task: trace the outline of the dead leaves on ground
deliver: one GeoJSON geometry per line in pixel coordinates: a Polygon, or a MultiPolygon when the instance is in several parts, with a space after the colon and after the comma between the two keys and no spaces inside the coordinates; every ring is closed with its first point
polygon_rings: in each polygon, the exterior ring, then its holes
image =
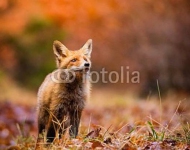
{"type": "MultiPolygon", "coordinates": [[[[100,108],[96,109],[92,108],[86,108],[83,114],[82,121],[82,125],[80,128],[80,132],[79,136],[75,139],[70,139],[68,135],[64,136],[60,139],[55,139],[53,143],[49,145],[51,149],[97,149],[114,150],[118,149],[125,150],[134,150],[138,148],[147,150],[152,149],[156,149],[160,150],[165,149],[181,149],[190,150],[190,126],[188,122],[187,116],[185,121],[182,120],[182,124],[179,125],[179,119],[175,118],[170,122],[171,117],[175,111],[175,107],[169,116],[165,115],[163,119],[167,122],[169,119],[169,125],[165,126],[161,124],[157,121],[151,118],[159,118],[158,112],[149,104],[149,108],[145,109],[144,105],[136,105],[129,108],[125,106],[109,108],[100,108]],[[149,113],[148,112],[153,115],[146,120],[142,117],[145,116],[149,113]],[[172,127],[177,127],[180,129],[179,131],[172,127]]],[[[32,149],[35,147],[36,135],[35,111],[36,111],[34,107],[24,106],[6,102],[4,103],[0,103],[0,107],[1,111],[0,116],[0,149],[5,149],[7,148],[11,150],[14,149],[32,149]]],[[[183,113],[189,114],[188,110],[183,109],[183,113]]],[[[41,145],[46,145],[42,140],[41,145]]],[[[170,113],[166,108],[168,114],[170,113]]],[[[167,104],[167,108],[170,106],[167,104]]]]}
{"type": "Polygon", "coordinates": [[[29,145],[30,146],[32,145],[34,141],[34,137],[29,136],[33,134],[36,132],[35,119],[34,111],[35,112],[36,111],[34,107],[32,107],[21,105],[17,105],[10,102],[1,102],[0,105],[0,111],[1,109],[0,118],[0,149],[4,149],[9,145],[18,145],[22,144],[24,148],[25,147],[29,145]]]}

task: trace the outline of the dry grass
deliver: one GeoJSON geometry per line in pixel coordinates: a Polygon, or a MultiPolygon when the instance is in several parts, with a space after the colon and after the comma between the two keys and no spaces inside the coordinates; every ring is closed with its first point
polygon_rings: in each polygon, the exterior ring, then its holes
{"type": "MultiPolygon", "coordinates": [[[[114,91],[110,91],[101,89],[94,89],[92,93],[92,98],[87,104],[86,108],[83,113],[80,128],[79,136],[75,139],[70,139],[67,132],[61,139],[55,139],[53,143],[42,149],[124,149],[128,150],[139,149],[190,149],[190,124],[189,126],[190,111],[188,107],[190,102],[188,97],[176,95],[171,93],[164,97],[159,98],[159,96],[150,96],[145,99],[141,99],[135,96],[131,93],[118,93],[114,91]]],[[[8,95],[10,100],[16,100],[16,104],[8,103],[2,103],[1,108],[2,112],[0,116],[2,119],[0,123],[0,144],[2,149],[8,147],[11,149],[34,149],[36,140],[35,106],[35,95],[33,95],[29,92],[24,90],[13,84],[11,90],[2,92],[4,94],[0,99],[3,99],[3,96],[8,95]],[[21,105],[22,102],[31,104],[29,106],[21,105]],[[21,93],[25,93],[25,96],[19,97],[21,93]],[[31,97],[30,101],[23,99],[29,99],[27,97],[31,97]],[[15,120],[11,124],[10,123],[11,120],[15,120]],[[31,109],[32,106],[35,109],[31,109]],[[8,135],[4,134],[8,132],[8,135]]],[[[1,81],[1,85],[5,85],[4,89],[9,89],[8,85],[1,81]]],[[[45,145],[43,138],[41,139],[42,145],[45,145]]],[[[15,82],[9,81],[10,84],[15,82]]]]}

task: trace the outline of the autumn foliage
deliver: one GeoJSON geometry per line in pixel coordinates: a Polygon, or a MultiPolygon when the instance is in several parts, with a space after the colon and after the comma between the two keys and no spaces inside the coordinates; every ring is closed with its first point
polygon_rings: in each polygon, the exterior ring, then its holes
{"type": "MultiPolygon", "coordinates": [[[[114,70],[119,71],[121,66],[130,66],[131,70],[138,70],[141,74],[141,83],[137,85],[116,84],[122,87],[132,88],[134,87],[146,95],[151,91],[157,91],[156,80],[159,80],[160,87],[164,92],[170,90],[183,91],[187,92],[190,89],[189,70],[188,64],[190,55],[189,50],[189,35],[190,31],[189,24],[190,24],[189,13],[190,4],[188,0],[182,2],[177,0],[161,1],[142,0],[142,1],[123,0],[119,1],[114,0],[98,2],[94,0],[90,1],[84,0],[75,1],[59,0],[52,1],[42,0],[35,2],[31,1],[27,2],[20,0],[2,0],[0,4],[0,29],[1,35],[0,39],[1,45],[1,50],[0,55],[2,67],[11,70],[15,68],[17,78],[23,74],[20,73],[27,67],[34,68],[36,72],[35,76],[39,76],[39,80],[37,79],[31,83],[27,83],[28,78],[22,81],[35,87],[38,85],[44,74],[53,68],[53,58],[41,61],[36,67],[35,62],[32,65],[23,58],[28,54],[19,55],[21,52],[32,53],[27,57],[33,61],[36,57],[49,57],[52,53],[52,40],[56,39],[60,40],[67,45],[71,49],[81,46],[83,42],[90,38],[94,40],[93,63],[93,69],[97,71],[104,67],[109,70],[114,70]],[[28,33],[29,26],[35,30],[28,33]],[[38,56],[33,55],[33,53],[39,53],[38,56]],[[36,48],[31,46],[36,44],[36,48]],[[9,59],[14,60],[10,63],[9,59]],[[41,74],[38,72],[42,69],[41,74]]],[[[31,72],[29,70],[26,74],[30,76],[31,72]]]]}

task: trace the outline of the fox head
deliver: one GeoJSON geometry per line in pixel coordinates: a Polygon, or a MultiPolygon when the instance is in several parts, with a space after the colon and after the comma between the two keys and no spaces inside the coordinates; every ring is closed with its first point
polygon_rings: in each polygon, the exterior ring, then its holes
{"type": "Polygon", "coordinates": [[[70,50],[66,47],[60,42],[58,41],[54,41],[53,45],[53,49],[56,59],[57,68],[62,69],[82,70],[88,71],[90,69],[91,65],[90,56],[91,58],[92,46],[92,41],[90,38],[83,46],[83,47],[78,50],[70,50]]]}

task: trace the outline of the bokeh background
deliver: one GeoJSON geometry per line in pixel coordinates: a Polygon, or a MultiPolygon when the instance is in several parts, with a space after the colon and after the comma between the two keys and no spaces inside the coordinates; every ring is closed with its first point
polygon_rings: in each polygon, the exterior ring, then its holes
{"type": "Polygon", "coordinates": [[[115,1],[117,0],[101,1],[101,2],[93,0],[89,1],[74,1],[62,0],[48,1],[44,0],[34,1],[8,0],[1,0],[0,5],[0,68],[2,72],[11,77],[20,84],[24,85],[26,88],[37,89],[46,74],[55,68],[54,57],[52,51],[52,44],[55,39],[59,40],[65,44],[69,49],[79,49],[89,38],[93,38],[93,53],[92,58],[93,66],[93,70],[99,71],[103,68],[109,71],[114,70],[119,71],[121,66],[129,66],[131,71],[136,70],[140,72],[140,84],[136,85],[124,84],[101,84],[101,81],[93,86],[112,87],[118,86],[124,89],[134,89],[145,95],[151,91],[157,91],[157,87],[156,80],[158,80],[163,93],[169,90],[184,91],[188,92],[190,89],[190,70],[189,66],[190,62],[190,19],[189,15],[190,11],[190,2],[186,0],[181,1],[177,0],[160,1],[144,0],[139,1],[125,0],[115,1]]]}
{"type": "Polygon", "coordinates": [[[65,0],[54,0],[50,1],[46,0],[0,0],[0,99],[19,102],[36,104],[36,93],[38,88],[46,75],[50,72],[55,69],[55,63],[52,46],[54,40],[59,40],[70,49],[79,49],[89,38],[93,39],[92,70],[100,72],[103,67],[108,71],[120,71],[121,66],[130,66],[129,72],[136,71],[140,72],[140,84],[125,83],[103,84],[101,81],[93,85],[94,97],[101,100],[107,90],[107,96],[105,101],[111,99],[110,94],[122,92],[125,93],[132,93],[133,96],[147,96],[151,94],[158,94],[158,88],[162,95],[169,93],[182,94],[188,94],[190,90],[190,30],[190,0],[160,0],[156,1],[150,0],[106,0],[102,1],[92,0],[77,0],[73,1],[65,0]],[[157,82],[159,83],[159,88],[157,82]]]}

